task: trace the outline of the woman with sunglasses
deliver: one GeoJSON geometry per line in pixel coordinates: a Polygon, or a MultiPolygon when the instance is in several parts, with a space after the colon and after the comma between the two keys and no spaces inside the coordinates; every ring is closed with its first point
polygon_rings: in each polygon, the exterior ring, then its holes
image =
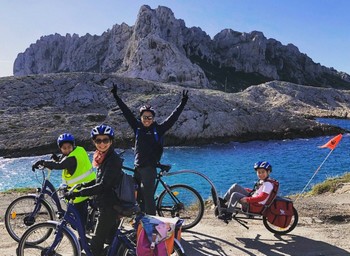
{"type": "Polygon", "coordinates": [[[95,195],[95,199],[99,212],[98,220],[93,237],[92,236],[90,249],[91,248],[93,255],[104,255],[103,250],[104,242],[114,236],[113,235],[117,224],[118,212],[113,207],[119,204],[115,196],[113,191],[116,186],[118,186],[122,178],[122,160],[115,151],[113,145],[114,131],[110,126],[102,124],[93,128],[91,132],[91,137],[96,149],[93,158],[93,166],[97,168],[97,174],[96,181],[87,184],[83,184],[83,189],[68,196],[73,198],[79,196],[91,196],[95,195]]]}
{"type": "Polygon", "coordinates": [[[156,207],[154,199],[154,193],[155,181],[157,173],[156,168],[157,164],[160,160],[163,152],[163,148],[162,139],[164,134],[176,123],[188,100],[188,91],[184,90],[182,93],[182,99],[180,103],[165,121],[159,124],[154,120],[156,113],[153,107],[148,105],[142,106],[139,110],[140,119],[136,118],[131,111],[118,95],[117,92],[117,85],[114,85],[112,92],[117,103],[127,121],[135,133],[135,148],[134,152],[135,158],[134,162],[135,168],[135,178],[138,183],[140,189],[138,195],[138,200],[140,204],[141,210],[150,215],[156,215],[156,207]]]}

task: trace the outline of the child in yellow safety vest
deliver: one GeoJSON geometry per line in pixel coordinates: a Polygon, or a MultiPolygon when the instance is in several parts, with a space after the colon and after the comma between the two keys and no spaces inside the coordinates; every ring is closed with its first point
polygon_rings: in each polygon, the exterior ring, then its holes
{"type": "MultiPolygon", "coordinates": [[[[68,187],[72,187],[76,184],[82,184],[90,182],[96,179],[96,174],[93,169],[91,162],[88,155],[86,151],[83,147],[79,146],[75,146],[75,141],[74,136],[68,133],[64,133],[59,136],[57,140],[57,144],[62,154],[61,158],[48,161],[42,160],[37,161],[33,166],[36,169],[41,166],[45,167],[49,169],[62,169],[62,182],[68,185],[68,187]]],[[[85,226],[87,220],[88,214],[88,197],[76,197],[73,202],[80,215],[83,225],[85,226]]]]}

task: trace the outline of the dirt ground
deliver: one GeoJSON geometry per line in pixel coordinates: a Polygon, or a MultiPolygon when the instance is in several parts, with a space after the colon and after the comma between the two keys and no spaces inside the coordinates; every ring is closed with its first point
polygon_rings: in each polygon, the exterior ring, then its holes
{"type": "MultiPolygon", "coordinates": [[[[186,232],[182,233],[182,244],[185,250],[187,256],[213,255],[226,256],[249,255],[264,255],[273,256],[288,255],[309,256],[350,255],[350,184],[344,184],[333,194],[328,194],[320,196],[298,198],[295,203],[295,207],[298,211],[299,215],[299,224],[289,235],[277,236],[271,233],[266,229],[261,221],[253,220],[248,222],[249,230],[234,221],[227,224],[215,218],[212,207],[207,210],[202,221],[197,226],[186,232]]],[[[8,205],[19,194],[8,194],[0,193],[0,256],[6,256],[15,255],[16,244],[7,233],[4,225],[3,218],[6,209],[8,205]]]]}

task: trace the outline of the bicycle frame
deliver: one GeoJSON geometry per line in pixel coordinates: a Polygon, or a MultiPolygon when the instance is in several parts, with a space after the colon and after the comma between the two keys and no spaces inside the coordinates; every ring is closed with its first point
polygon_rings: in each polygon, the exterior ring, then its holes
{"type": "Polygon", "coordinates": [[[41,188],[37,188],[37,194],[28,194],[30,195],[34,195],[36,200],[35,202],[35,206],[33,211],[30,215],[26,216],[26,219],[31,219],[35,217],[39,211],[41,207],[41,202],[46,200],[45,199],[45,195],[47,195],[52,198],[57,208],[58,212],[57,212],[60,216],[64,211],[61,205],[60,200],[58,196],[55,188],[51,182],[49,181],[50,175],[52,170],[48,169],[48,174],[46,178],[43,169],[42,171],[44,179],[43,180],[42,186],[41,188]]]}
{"type": "MultiPolygon", "coordinates": [[[[56,235],[53,243],[48,249],[45,253],[50,256],[54,251],[55,247],[61,242],[63,231],[64,230],[68,232],[74,240],[76,246],[79,251],[85,250],[86,256],[93,256],[88,243],[86,236],[85,228],[83,226],[78,212],[72,202],[68,202],[67,209],[64,213],[63,217],[60,222],[56,221],[49,221],[50,223],[54,223],[56,226],[56,235]],[[71,229],[67,227],[67,224],[71,224],[69,225],[78,232],[79,240],[71,229]]],[[[122,234],[121,230],[123,219],[122,219],[115,234],[114,238],[110,246],[108,251],[107,256],[112,256],[116,253],[118,248],[121,241],[131,250],[135,250],[134,245],[133,247],[125,234],[134,232],[134,230],[127,231],[122,234]]],[[[75,188],[75,185],[71,189],[72,192],[75,188]]]]}
{"type": "Polygon", "coordinates": [[[52,221],[49,222],[56,224],[56,235],[53,243],[48,249],[46,252],[48,255],[52,255],[49,253],[53,253],[56,247],[60,242],[62,238],[62,234],[63,230],[66,230],[71,235],[74,240],[78,250],[79,252],[83,248],[86,253],[86,255],[88,255],[92,256],[92,254],[87,241],[86,236],[85,229],[82,224],[78,212],[72,203],[68,203],[67,207],[67,211],[65,212],[61,221],[62,222],[52,221]],[[67,224],[70,224],[73,228],[77,230],[80,240],[80,244],[78,239],[71,229],[67,228],[67,224]]]}
{"type": "MultiPolygon", "coordinates": [[[[154,193],[155,195],[158,188],[160,182],[164,189],[168,192],[171,197],[176,203],[180,203],[179,199],[175,196],[174,195],[167,184],[162,179],[163,176],[170,176],[165,169],[163,169],[162,165],[156,167],[162,170],[158,173],[157,173],[155,186],[154,191],[154,193]],[[166,175],[163,173],[167,173],[166,175]]],[[[122,169],[129,170],[127,171],[135,172],[135,169],[129,167],[123,166],[122,165],[122,169]]],[[[158,197],[155,197],[155,201],[157,201],[158,197]]]]}
{"type": "MultiPolygon", "coordinates": [[[[136,227],[128,231],[126,231],[122,233],[121,230],[124,220],[124,218],[121,218],[120,223],[116,232],[113,239],[112,243],[109,248],[106,256],[111,256],[116,255],[118,248],[121,242],[125,245],[126,245],[128,249],[132,250],[135,256],[136,254],[136,250],[135,246],[133,246],[127,236],[129,234],[136,232],[136,227]]],[[[139,220],[135,221],[138,223],[139,220]]]]}
{"type": "MultiPolygon", "coordinates": [[[[172,198],[173,199],[178,202],[181,202],[172,194],[174,193],[170,193],[171,191],[166,183],[162,179],[163,173],[162,169],[157,175],[155,186],[154,193],[155,195],[157,188],[158,190],[159,183],[163,186],[166,191],[168,191],[172,198]]],[[[157,197],[154,199],[157,200],[157,197]]]]}

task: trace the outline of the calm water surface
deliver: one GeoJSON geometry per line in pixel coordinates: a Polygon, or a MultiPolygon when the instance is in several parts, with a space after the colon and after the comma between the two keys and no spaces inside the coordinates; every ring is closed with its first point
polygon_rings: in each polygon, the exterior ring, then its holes
{"type": "MultiPolygon", "coordinates": [[[[317,148],[330,140],[334,136],[318,137],[319,138],[276,141],[256,141],[244,143],[235,143],[194,147],[172,147],[166,148],[161,163],[172,164],[172,171],[184,169],[191,169],[205,174],[214,184],[220,195],[233,183],[238,183],[251,188],[256,180],[256,175],[252,165],[258,160],[268,160],[273,166],[272,176],[280,181],[280,194],[285,195],[301,192],[318,167],[326,157],[330,150],[317,148]]],[[[50,154],[45,156],[14,158],[0,158],[0,173],[2,178],[0,182],[0,191],[23,187],[40,187],[40,181],[31,170],[31,165],[39,159],[49,159],[50,154]]],[[[349,134],[344,134],[341,141],[312,181],[309,187],[326,179],[349,172],[350,160],[350,145],[349,134]]],[[[196,188],[206,199],[210,194],[210,186],[205,180],[193,174],[183,174],[164,178],[169,184],[180,183],[186,183],[196,188]]],[[[350,120],[320,119],[320,121],[337,125],[350,130],[350,120]]],[[[127,150],[124,155],[126,165],[131,167],[133,160],[133,150],[127,150]]],[[[60,183],[61,171],[53,171],[51,180],[57,187],[60,183]]]]}

